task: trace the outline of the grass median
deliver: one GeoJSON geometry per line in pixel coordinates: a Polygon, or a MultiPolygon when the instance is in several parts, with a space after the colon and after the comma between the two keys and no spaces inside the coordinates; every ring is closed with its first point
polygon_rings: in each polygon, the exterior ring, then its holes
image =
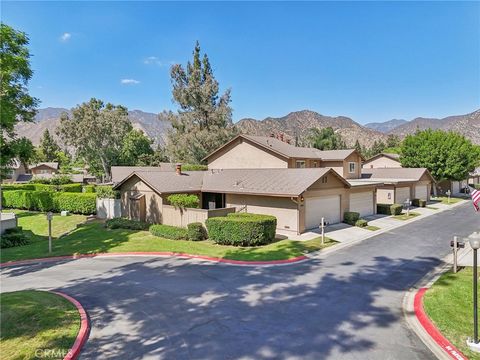
{"type": "Polygon", "coordinates": [[[1,261],[4,262],[54,256],[116,252],[171,252],[184,253],[236,260],[253,261],[286,260],[328,247],[337,242],[327,238],[323,245],[320,238],[304,241],[280,240],[264,246],[254,247],[241,247],[218,245],[209,240],[203,241],[170,240],[154,236],[147,231],[139,231],[120,229],[106,229],[101,222],[95,221],[79,225],[76,229],[74,225],[67,226],[61,221],[70,221],[70,217],[55,217],[53,223],[53,230],[57,226],[64,229],[74,227],[73,231],[67,235],[53,240],[52,253],[48,254],[48,247],[47,228],[36,223],[42,219],[34,217],[37,216],[45,217],[45,214],[32,213],[38,215],[30,215],[19,213],[19,225],[30,234],[31,244],[17,247],[2,249],[1,261]]]}

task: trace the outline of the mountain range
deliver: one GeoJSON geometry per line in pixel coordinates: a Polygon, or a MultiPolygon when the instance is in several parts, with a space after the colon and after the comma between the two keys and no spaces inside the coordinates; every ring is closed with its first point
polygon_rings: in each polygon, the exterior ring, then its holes
{"type": "MultiPolygon", "coordinates": [[[[358,138],[361,145],[369,147],[376,141],[385,141],[390,134],[397,135],[401,138],[414,132],[418,129],[423,130],[427,128],[457,131],[476,143],[480,145],[480,109],[471,113],[464,115],[450,116],[442,119],[426,118],[419,117],[410,121],[394,119],[381,123],[369,123],[363,126],[348,117],[342,116],[333,117],[324,115],[308,110],[292,112],[283,117],[276,118],[270,117],[260,120],[249,118],[241,119],[235,124],[241,133],[253,135],[260,135],[283,134],[292,139],[297,138],[301,141],[305,138],[311,128],[320,128],[331,127],[340,134],[348,146],[352,147],[358,138]]],[[[39,144],[43,132],[47,129],[55,136],[55,130],[60,121],[60,117],[63,112],[69,113],[69,109],[48,107],[50,108],[39,109],[34,122],[17,124],[16,129],[18,136],[24,136],[30,139],[35,145],[39,144]]],[[[168,121],[159,119],[157,114],[145,112],[138,110],[129,111],[129,117],[134,128],[141,130],[157,144],[163,145],[171,125],[168,121]]]]}

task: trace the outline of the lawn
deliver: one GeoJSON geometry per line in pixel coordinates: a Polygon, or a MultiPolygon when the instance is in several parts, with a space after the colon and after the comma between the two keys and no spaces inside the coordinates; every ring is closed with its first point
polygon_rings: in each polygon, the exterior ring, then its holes
{"type": "Polygon", "coordinates": [[[410,210],[408,217],[406,212],[402,213],[403,214],[393,216],[394,219],[401,220],[403,221],[411,219],[420,215],[421,214],[411,211],[410,210]]]}
{"type": "MultiPolygon", "coordinates": [[[[87,254],[109,252],[177,252],[238,260],[255,261],[279,260],[292,258],[333,245],[337,242],[327,238],[323,246],[320,238],[304,241],[281,240],[268,245],[257,247],[239,247],[218,245],[209,240],[201,241],[170,240],[154,236],[147,231],[138,231],[119,229],[111,230],[104,227],[103,223],[95,221],[81,225],[75,230],[69,234],[53,241],[52,254],[48,254],[48,242],[44,232],[30,229],[38,227],[33,216],[23,215],[19,219],[24,219],[21,224],[25,230],[32,231],[32,243],[24,246],[2,249],[1,260],[3,262],[52,256],[79,254],[87,254]]],[[[57,222],[59,227],[62,220],[69,219],[59,217],[57,222]]]]}
{"type": "Polygon", "coordinates": [[[468,337],[473,337],[473,322],[472,277],[472,267],[463,269],[455,274],[452,272],[445,273],[426,293],[424,297],[424,306],[427,313],[430,318],[441,332],[460,350],[471,360],[475,359],[480,360],[480,354],[472,352],[467,348],[466,341],[468,337]]]}
{"type": "Polygon", "coordinates": [[[381,228],[373,225],[368,225],[364,228],[371,231],[376,231],[380,229],[381,228]]]}
{"type": "Polygon", "coordinates": [[[32,359],[42,357],[42,349],[57,352],[58,356],[48,358],[52,359],[62,359],[72,346],[80,328],[80,316],[76,307],[64,298],[52,293],[37,291],[16,291],[18,292],[4,293],[0,294],[1,316],[0,350],[2,359],[32,359]]]}
{"type": "Polygon", "coordinates": [[[440,196],[435,198],[433,197],[432,196],[431,201],[434,203],[439,203],[448,205],[452,205],[461,201],[465,199],[461,198],[453,197],[450,197],[450,201],[449,201],[447,196],[440,196]]]}

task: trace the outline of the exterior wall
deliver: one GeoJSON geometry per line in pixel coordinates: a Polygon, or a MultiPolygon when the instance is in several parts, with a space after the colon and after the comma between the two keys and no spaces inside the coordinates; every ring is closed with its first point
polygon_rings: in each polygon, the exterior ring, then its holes
{"type": "Polygon", "coordinates": [[[43,174],[55,174],[57,171],[54,169],[50,167],[45,165],[42,165],[31,169],[31,173],[34,175],[43,174]]]}
{"type": "Polygon", "coordinates": [[[0,234],[3,234],[7,229],[16,228],[18,225],[18,220],[15,213],[1,213],[0,216],[0,234]]]}
{"type": "Polygon", "coordinates": [[[212,217],[225,216],[229,213],[235,212],[235,208],[229,208],[209,210],[203,209],[195,209],[191,208],[185,209],[178,209],[173,206],[169,205],[163,205],[162,211],[163,219],[162,223],[168,225],[181,227],[185,227],[189,224],[195,222],[201,222],[205,227],[205,220],[212,217]]]}
{"type": "Polygon", "coordinates": [[[288,168],[288,160],[269,152],[246,141],[242,141],[240,137],[237,141],[231,144],[213,157],[208,159],[208,169],[227,169],[250,168],[288,168]]]}
{"type": "Polygon", "coordinates": [[[394,203],[395,195],[395,191],[393,186],[391,187],[386,187],[378,188],[377,191],[376,202],[379,204],[392,204],[394,203]]]}
{"type": "Polygon", "coordinates": [[[335,171],[346,179],[357,179],[361,178],[361,167],[362,169],[361,161],[361,157],[356,153],[352,153],[351,155],[342,161],[322,161],[321,167],[331,168],[335,170],[335,171]],[[355,162],[355,169],[354,173],[349,173],[349,163],[355,162]]]}
{"type": "Polygon", "coordinates": [[[275,216],[277,219],[277,229],[295,232],[296,234],[299,230],[298,221],[298,207],[296,203],[289,198],[266,196],[260,196],[236,194],[226,194],[226,207],[235,207],[237,211],[245,211],[249,213],[255,213],[275,216]]]}
{"type": "MultiPolygon", "coordinates": [[[[373,214],[375,214],[377,213],[376,209],[377,199],[376,193],[377,191],[375,187],[359,187],[355,188],[351,187],[349,192],[350,196],[352,194],[359,193],[368,192],[372,193],[372,202],[373,214]]],[[[349,204],[349,211],[353,211],[352,210],[350,207],[350,202],[349,204]]]]}
{"type": "Polygon", "coordinates": [[[344,162],[342,161],[322,161],[321,163],[321,167],[324,168],[331,168],[337,172],[340,176],[344,177],[345,169],[344,162]]]}
{"type": "Polygon", "coordinates": [[[121,194],[121,211],[122,217],[129,217],[130,199],[133,195],[141,193],[145,195],[146,221],[150,223],[162,223],[162,210],[163,200],[159,193],[155,192],[146,184],[138,178],[134,176],[124,183],[119,190],[121,194]]]}
{"type": "Polygon", "coordinates": [[[322,167],[320,159],[312,158],[290,158],[288,161],[288,167],[291,168],[296,168],[297,162],[298,161],[305,161],[305,168],[313,168],[318,167],[316,168],[322,167]]]}
{"type": "Polygon", "coordinates": [[[402,167],[399,161],[383,156],[376,159],[366,162],[363,164],[363,168],[398,168],[402,167]]]}
{"type": "Polygon", "coordinates": [[[97,198],[96,203],[96,217],[99,219],[111,219],[117,217],[122,217],[122,203],[120,199],[103,199],[97,198]]]}

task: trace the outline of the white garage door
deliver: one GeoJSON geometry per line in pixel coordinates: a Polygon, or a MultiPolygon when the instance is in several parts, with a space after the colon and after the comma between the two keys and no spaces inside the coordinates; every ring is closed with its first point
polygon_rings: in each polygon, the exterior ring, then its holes
{"type": "Polygon", "coordinates": [[[459,194],[460,192],[460,182],[456,181],[452,181],[452,194],[459,194]]]}
{"type": "Polygon", "coordinates": [[[415,188],[415,198],[425,200],[427,200],[428,196],[428,186],[426,185],[416,185],[415,188]]]}
{"type": "Polygon", "coordinates": [[[374,214],[373,191],[367,191],[369,192],[352,193],[350,196],[350,211],[361,213],[360,214],[361,217],[370,215],[374,214]]]}
{"type": "Polygon", "coordinates": [[[306,229],[318,228],[322,217],[331,224],[340,222],[340,195],[335,195],[331,196],[327,196],[314,198],[307,198],[305,204],[305,225],[306,229]]]}
{"type": "Polygon", "coordinates": [[[396,188],[396,190],[395,203],[399,204],[403,204],[406,200],[410,198],[410,188],[408,187],[403,187],[399,188],[396,188]]]}

